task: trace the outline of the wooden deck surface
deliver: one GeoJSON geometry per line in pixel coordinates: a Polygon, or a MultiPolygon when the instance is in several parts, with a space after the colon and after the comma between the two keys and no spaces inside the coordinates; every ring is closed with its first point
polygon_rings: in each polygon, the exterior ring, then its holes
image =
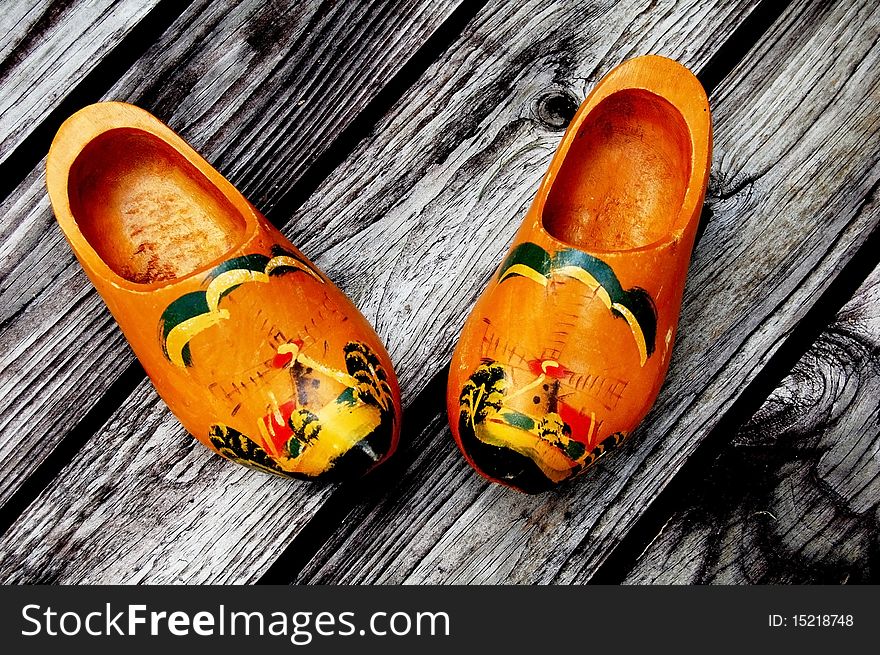
{"type": "Polygon", "coordinates": [[[425,0],[271,3],[249,0],[49,2],[14,2],[0,20],[0,390],[0,582],[252,583],[876,582],[880,576],[880,205],[880,8],[872,1],[766,0],[573,2],[425,0]],[[319,485],[269,478],[215,457],[185,433],[155,392],[55,225],[45,191],[43,159],[57,126],[75,109],[102,98],[130,101],[154,113],[187,139],[352,297],[388,345],[401,382],[405,411],[400,453],[374,476],[347,485],[319,485]],[[451,440],[444,409],[446,367],[464,318],[507,247],[572,113],[601,76],[627,57],[650,52],[674,57],[697,72],[710,94],[716,150],[702,231],[693,256],[672,365],[656,407],[625,446],[580,478],[551,493],[530,497],[487,483],[468,467],[451,440]]]}

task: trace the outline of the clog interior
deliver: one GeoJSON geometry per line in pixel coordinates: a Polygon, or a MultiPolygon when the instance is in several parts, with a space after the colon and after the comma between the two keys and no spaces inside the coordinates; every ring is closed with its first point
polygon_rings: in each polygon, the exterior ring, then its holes
{"type": "Polygon", "coordinates": [[[68,188],[71,210],[81,232],[105,263],[118,275],[133,282],[145,284],[175,279],[204,267],[231,250],[242,238],[245,228],[244,218],[212,183],[176,150],[159,138],[140,130],[126,128],[109,130],[90,142],[77,157],[70,170],[68,188]]]}
{"type": "Polygon", "coordinates": [[[661,240],[674,228],[681,209],[691,172],[691,146],[687,127],[680,113],[667,101],[649,92],[631,89],[616,92],[598,104],[584,119],[563,161],[548,195],[543,214],[543,226],[554,237],[581,249],[626,250],[648,245],[661,240]]]}

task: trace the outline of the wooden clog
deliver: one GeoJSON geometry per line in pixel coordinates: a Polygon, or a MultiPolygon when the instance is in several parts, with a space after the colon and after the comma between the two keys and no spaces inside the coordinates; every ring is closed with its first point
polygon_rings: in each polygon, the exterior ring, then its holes
{"type": "Polygon", "coordinates": [[[711,156],[711,123],[707,97],[698,80],[676,61],[648,55],[625,62],[602,79],[574,116],[508,253],[472,311],[452,359],[447,394],[448,413],[454,438],[472,467],[490,479],[530,493],[543,491],[578,473],[622,441],[644,417],[657,396],[668,367],[689,261],[705,195],[711,156]]]}
{"type": "Polygon", "coordinates": [[[165,403],[197,439],[231,460],[266,472],[310,479],[361,475],[389,456],[397,445],[400,422],[399,390],[388,355],[375,332],[350,301],[311,262],[282,236],[235,188],[171,130],[147,112],[128,104],[108,102],[88,106],[65,121],[54,140],[47,159],[47,186],[57,220],[80,263],[109,308],[165,403]]]}

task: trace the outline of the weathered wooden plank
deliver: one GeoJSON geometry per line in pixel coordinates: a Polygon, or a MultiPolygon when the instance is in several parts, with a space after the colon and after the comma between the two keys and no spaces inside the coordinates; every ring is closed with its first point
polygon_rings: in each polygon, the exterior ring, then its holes
{"type": "MultiPolygon", "coordinates": [[[[793,5],[713,95],[716,153],[709,206],[714,214],[695,251],[684,302],[680,333],[668,379],[653,411],[626,447],[608,458],[583,479],[559,491],[535,497],[519,495],[466,474],[467,466],[455,450],[441,415],[415,442],[421,463],[375,503],[356,507],[298,577],[299,582],[465,583],[470,582],[585,582],[681,466],[865,239],[880,217],[864,200],[880,179],[880,117],[875,109],[880,87],[878,67],[880,16],[874,6],[800,2],[793,5]]],[[[450,312],[441,312],[437,320],[457,324],[450,312]]],[[[481,205],[469,216],[493,215],[481,205]]],[[[425,295],[446,298],[436,285],[425,295]]]]}
{"type": "MultiPolygon", "coordinates": [[[[128,100],[150,109],[184,136],[263,209],[269,209],[301,178],[306,167],[324,152],[455,9],[460,0],[394,2],[390,0],[363,5],[316,0],[280,6],[276,3],[198,0],[107,94],[107,98],[128,100]]],[[[0,493],[3,503],[111,385],[134,358],[99,297],[92,289],[54,222],[46,195],[42,162],[0,206],[0,493]]]]}
{"type": "MultiPolygon", "coordinates": [[[[735,435],[715,461],[684,506],[675,511],[626,577],[626,583],[745,583],[760,584],[869,582],[877,579],[878,507],[880,503],[880,358],[880,267],[876,269],[751,419],[735,435]]],[[[875,197],[871,199],[873,213],[880,214],[875,197]]]]}
{"type": "MultiPolygon", "coordinates": [[[[458,40],[392,109],[371,138],[364,141],[296,217],[288,232],[362,303],[400,359],[416,336],[431,343],[429,358],[414,346],[406,368],[398,368],[408,399],[444,364],[451,346],[448,321],[460,324],[474,291],[473,277],[485,279],[513,229],[510,219],[527,201],[567,119],[551,109],[577,103],[595,77],[635,50],[660,50],[696,66],[707,60],[754,6],[754,2],[644,4],[636,1],[618,4],[615,11],[534,0],[525,4],[494,2],[485,7],[458,40]],[[438,296],[419,310],[418,286],[428,271],[435,272],[438,296]],[[462,240],[459,228],[468,215],[481,216],[480,229],[462,240]],[[487,252],[473,261],[466,260],[473,247],[487,252]],[[406,287],[415,294],[412,299],[394,286],[406,287]],[[470,279],[460,269],[474,266],[470,279]],[[436,302],[447,305],[436,317],[436,302]]],[[[125,417],[141,412],[142,395],[131,398],[8,532],[3,540],[0,578],[7,580],[47,580],[250,581],[258,578],[267,559],[256,558],[254,552],[276,555],[292,539],[318,499],[326,499],[334,488],[284,484],[259,476],[242,474],[200,449],[183,461],[192,446],[168,413],[149,413],[150,421],[125,422],[125,417]],[[142,444],[130,460],[114,460],[100,486],[93,485],[96,460],[120,439],[142,444]],[[205,546],[230,530],[236,535],[204,557],[205,546]],[[59,519],[80,514],[96,517],[87,527],[59,519]],[[194,521],[197,527],[190,539],[180,538],[194,521]]],[[[151,394],[144,384],[137,394],[151,394]]]]}
{"type": "Polygon", "coordinates": [[[57,0],[19,0],[4,4],[0,24],[0,142],[0,162],[5,161],[10,154],[115,46],[154,9],[160,0],[97,0],[93,2],[64,2],[57,0]]]}

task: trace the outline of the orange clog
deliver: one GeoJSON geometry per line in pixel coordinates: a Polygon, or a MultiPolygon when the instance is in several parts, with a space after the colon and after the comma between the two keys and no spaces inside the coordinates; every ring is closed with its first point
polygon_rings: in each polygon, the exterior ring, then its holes
{"type": "Polygon", "coordinates": [[[453,435],[471,466],[490,479],[530,493],[543,491],[578,473],[626,437],[645,416],[657,396],[668,367],[688,266],[705,194],[711,157],[711,121],[706,94],[698,80],[682,65],[660,56],[646,56],[627,61],[608,74],[580,107],[567,130],[509,252],[468,318],[450,366],[447,405],[453,435]]]}
{"type": "Polygon", "coordinates": [[[274,228],[235,188],[171,130],[147,112],[128,104],[109,102],[88,106],[65,121],[54,140],[47,159],[47,186],[57,220],[80,263],[109,308],[165,403],[197,439],[231,460],[269,473],[310,479],[359,476],[388,457],[397,445],[400,423],[399,390],[388,355],[373,329],[344,294],[274,228]]]}

